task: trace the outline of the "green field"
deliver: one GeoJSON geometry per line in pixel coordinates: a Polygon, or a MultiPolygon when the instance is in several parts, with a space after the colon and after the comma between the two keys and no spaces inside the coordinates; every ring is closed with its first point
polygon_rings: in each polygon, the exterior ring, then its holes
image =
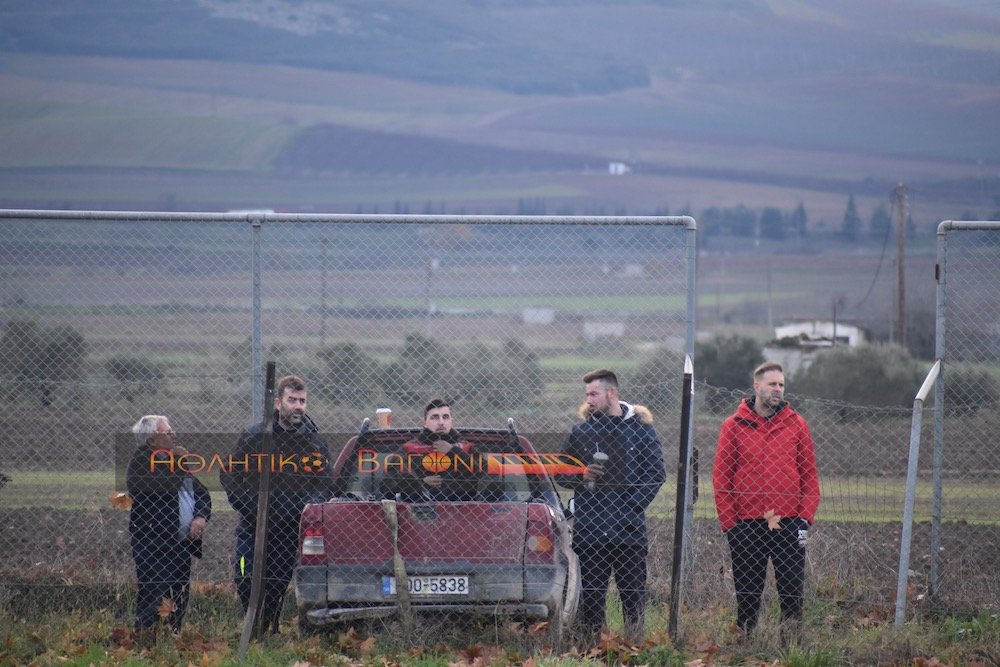
{"type": "MultiPolygon", "coordinates": [[[[66,471],[29,471],[7,470],[12,481],[2,490],[3,506],[14,509],[49,508],[63,510],[93,511],[112,508],[109,495],[125,489],[116,489],[114,473],[66,471]]],[[[822,478],[822,501],[816,522],[859,523],[891,523],[901,521],[906,480],[862,477],[840,478],[822,478]]],[[[1000,518],[992,509],[997,487],[992,481],[947,480],[943,486],[944,506],[943,520],[964,522],[973,525],[1000,525],[1000,518]]],[[[651,518],[665,519],[673,516],[676,491],[675,481],[668,478],[649,511],[651,518]]],[[[914,519],[918,522],[930,522],[932,487],[928,481],[919,481],[917,487],[914,519]]],[[[715,519],[712,489],[703,483],[695,507],[695,519],[715,519]]],[[[214,508],[218,511],[230,511],[223,492],[213,491],[214,508]]]]}

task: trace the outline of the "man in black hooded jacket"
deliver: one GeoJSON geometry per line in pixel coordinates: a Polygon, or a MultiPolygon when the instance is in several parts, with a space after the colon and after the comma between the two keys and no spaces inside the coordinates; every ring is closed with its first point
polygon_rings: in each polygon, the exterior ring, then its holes
{"type": "Polygon", "coordinates": [[[450,402],[442,398],[432,398],[424,407],[423,429],[416,438],[404,444],[398,454],[402,465],[391,467],[384,488],[391,496],[398,493],[402,499],[412,503],[430,500],[471,500],[476,496],[478,475],[473,472],[476,450],[474,446],[464,440],[454,426],[450,402]],[[449,463],[441,470],[432,473],[423,466],[424,457],[436,455],[449,463]]]}
{"type": "Polygon", "coordinates": [[[580,622],[586,632],[594,638],[605,624],[606,593],[613,573],[621,602],[627,638],[639,644],[643,637],[648,542],[645,512],[665,480],[665,470],[660,443],[647,408],[619,400],[617,376],[611,370],[599,369],[584,375],[586,399],[579,411],[584,422],[575,425],[562,450],[588,466],[583,476],[564,475],[559,477],[559,483],[574,490],[573,547],[579,558],[581,574],[580,622]]]}
{"type": "Polygon", "coordinates": [[[241,603],[245,613],[250,603],[260,466],[270,465],[272,471],[269,495],[269,518],[266,535],[267,553],[264,571],[263,601],[261,614],[262,626],[277,632],[282,603],[296,563],[300,514],[307,503],[327,500],[332,490],[331,463],[327,446],[312,419],[306,414],[307,390],[305,380],[290,374],[279,379],[276,392],[272,442],[273,455],[269,461],[261,457],[263,427],[259,424],[251,425],[241,435],[229,460],[229,468],[220,472],[220,480],[230,503],[240,517],[236,531],[235,574],[234,578],[241,603]]]}

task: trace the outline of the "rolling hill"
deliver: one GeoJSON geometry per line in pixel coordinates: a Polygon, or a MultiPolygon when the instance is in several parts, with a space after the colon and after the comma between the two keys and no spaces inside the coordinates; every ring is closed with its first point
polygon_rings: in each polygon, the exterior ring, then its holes
{"type": "Polygon", "coordinates": [[[965,0],[892,1],[736,0],[444,0],[416,5],[403,0],[299,1],[287,0],[110,0],[98,6],[75,0],[10,0],[0,10],[0,205],[23,206],[236,208],[274,205],[301,210],[358,210],[402,201],[413,207],[431,200],[453,210],[509,210],[526,198],[605,212],[734,205],[791,207],[804,201],[813,219],[835,225],[848,194],[858,194],[863,211],[883,200],[897,180],[911,185],[929,221],[971,212],[986,215],[1000,207],[1000,135],[996,111],[1000,88],[1000,15],[993,5],[965,0]],[[628,162],[633,172],[618,179],[607,174],[607,161],[628,162]]]}

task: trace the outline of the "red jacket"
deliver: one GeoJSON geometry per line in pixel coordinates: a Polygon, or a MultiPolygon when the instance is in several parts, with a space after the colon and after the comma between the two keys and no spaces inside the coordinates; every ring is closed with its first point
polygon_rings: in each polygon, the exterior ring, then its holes
{"type": "Polygon", "coordinates": [[[807,422],[787,404],[769,418],[762,418],[744,398],[735,414],[724,420],[721,428],[713,468],[713,484],[717,511],[724,533],[741,520],[762,519],[769,510],[781,517],[800,517],[812,524],[820,501],[820,488],[813,443],[807,422]]]}

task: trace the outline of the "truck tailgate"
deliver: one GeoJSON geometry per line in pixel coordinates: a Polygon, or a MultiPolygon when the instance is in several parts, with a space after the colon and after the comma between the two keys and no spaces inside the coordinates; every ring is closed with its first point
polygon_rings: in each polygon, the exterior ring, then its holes
{"type": "Polygon", "coordinates": [[[409,563],[462,561],[472,563],[516,564],[522,562],[527,519],[527,503],[490,503],[464,502],[455,503],[402,504],[398,505],[399,527],[399,550],[405,562],[409,563]]]}
{"type": "MultiPolygon", "coordinates": [[[[527,503],[513,503],[443,502],[439,503],[398,503],[398,544],[401,556],[407,564],[417,566],[434,562],[451,562],[517,564],[522,562],[527,521],[527,503]]],[[[387,563],[393,559],[393,545],[381,503],[359,501],[323,504],[323,523],[327,547],[325,561],[331,564],[387,563]]]]}

